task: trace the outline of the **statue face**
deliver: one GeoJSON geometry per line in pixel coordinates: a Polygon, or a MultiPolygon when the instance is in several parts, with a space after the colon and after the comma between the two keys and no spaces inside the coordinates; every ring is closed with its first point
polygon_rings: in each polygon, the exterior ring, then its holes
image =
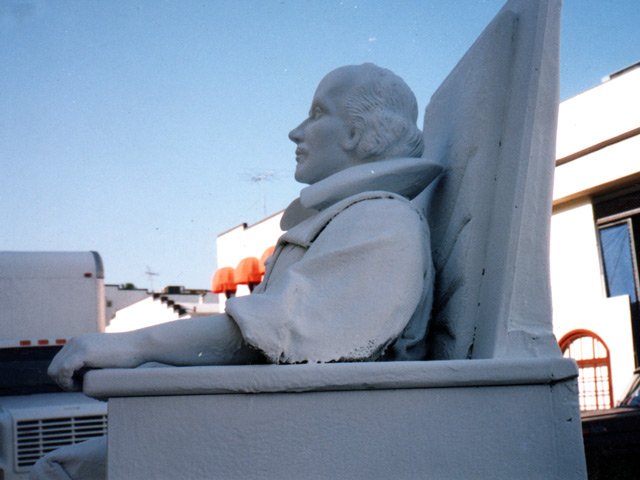
{"type": "Polygon", "coordinates": [[[308,118],[288,134],[289,138],[297,145],[296,152],[296,165],[295,179],[302,183],[312,184],[357,163],[354,154],[355,142],[355,132],[351,132],[343,106],[345,95],[354,84],[354,80],[345,69],[338,69],[328,74],[320,83],[315,93],[308,118]]]}

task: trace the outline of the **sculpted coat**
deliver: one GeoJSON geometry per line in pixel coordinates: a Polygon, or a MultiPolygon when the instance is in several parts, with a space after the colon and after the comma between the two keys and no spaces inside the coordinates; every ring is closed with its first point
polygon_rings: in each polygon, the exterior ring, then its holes
{"type": "Polygon", "coordinates": [[[265,354],[271,363],[285,363],[388,359],[393,360],[424,359],[427,326],[432,300],[433,268],[429,246],[429,230],[426,220],[418,208],[410,202],[440,171],[440,167],[422,159],[392,159],[346,169],[304,189],[299,201],[307,212],[308,218],[292,218],[299,209],[296,201],[285,213],[282,224],[296,223],[279,240],[262,282],[251,295],[229,299],[225,309],[238,325],[246,341],[265,354]]]}

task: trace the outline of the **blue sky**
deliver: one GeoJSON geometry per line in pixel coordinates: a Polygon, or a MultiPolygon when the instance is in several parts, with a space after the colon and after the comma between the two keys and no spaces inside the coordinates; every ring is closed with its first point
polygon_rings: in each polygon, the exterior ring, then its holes
{"type": "MultiPolygon", "coordinates": [[[[152,281],[155,288],[170,284],[206,289],[215,268],[215,239],[218,233],[244,222],[252,223],[286,206],[302,187],[293,180],[295,147],[286,134],[305,117],[316,85],[325,73],[340,65],[373,62],[396,71],[414,89],[422,110],[432,93],[503,4],[503,0],[343,1],[258,0],[212,1],[0,0],[0,171],[4,183],[0,192],[0,250],[96,250],[103,256],[107,282],[150,287],[146,267],[160,274],[152,281]],[[264,173],[272,174],[269,180],[258,184],[250,179],[264,173]]],[[[640,6],[636,0],[565,0],[562,21],[561,56],[561,98],[566,99],[598,84],[604,76],[640,60],[640,6]]]]}

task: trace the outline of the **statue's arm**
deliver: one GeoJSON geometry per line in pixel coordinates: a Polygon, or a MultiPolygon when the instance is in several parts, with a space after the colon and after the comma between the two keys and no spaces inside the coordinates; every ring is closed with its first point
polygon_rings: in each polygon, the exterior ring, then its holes
{"type": "Polygon", "coordinates": [[[89,334],[72,339],[53,360],[48,373],[65,389],[79,388],[76,373],[85,368],[134,367],[153,361],[175,365],[240,364],[258,360],[257,349],[273,362],[322,361],[368,359],[403,330],[420,300],[425,274],[425,222],[407,203],[398,200],[380,199],[355,204],[332,219],[301,260],[291,267],[263,293],[229,300],[226,309],[233,318],[225,314],[171,322],[125,333],[89,334]]]}
{"type": "Polygon", "coordinates": [[[171,322],[129,332],[103,334],[99,333],[87,334],[71,339],[53,360],[49,368],[49,375],[65,389],[76,389],[80,387],[77,374],[80,370],[87,368],[107,368],[114,367],[131,368],[152,361],[176,365],[200,365],[249,363],[255,359],[256,353],[246,345],[236,323],[225,314],[171,322]]]}

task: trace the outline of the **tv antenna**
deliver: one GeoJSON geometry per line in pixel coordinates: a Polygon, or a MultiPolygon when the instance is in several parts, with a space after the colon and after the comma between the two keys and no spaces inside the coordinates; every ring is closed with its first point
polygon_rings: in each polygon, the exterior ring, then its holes
{"type": "Polygon", "coordinates": [[[154,292],[153,283],[153,277],[155,276],[159,276],[159,273],[152,271],[151,267],[147,265],[146,268],[145,275],[147,275],[149,281],[150,287],[151,292],[154,292]]]}
{"type": "Polygon", "coordinates": [[[247,172],[242,175],[246,180],[256,185],[260,188],[262,198],[263,208],[263,214],[266,218],[267,214],[267,210],[266,193],[264,186],[265,182],[270,182],[278,177],[278,173],[274,170],[264,170],[266,171],[254,172],[247,172]]]}

